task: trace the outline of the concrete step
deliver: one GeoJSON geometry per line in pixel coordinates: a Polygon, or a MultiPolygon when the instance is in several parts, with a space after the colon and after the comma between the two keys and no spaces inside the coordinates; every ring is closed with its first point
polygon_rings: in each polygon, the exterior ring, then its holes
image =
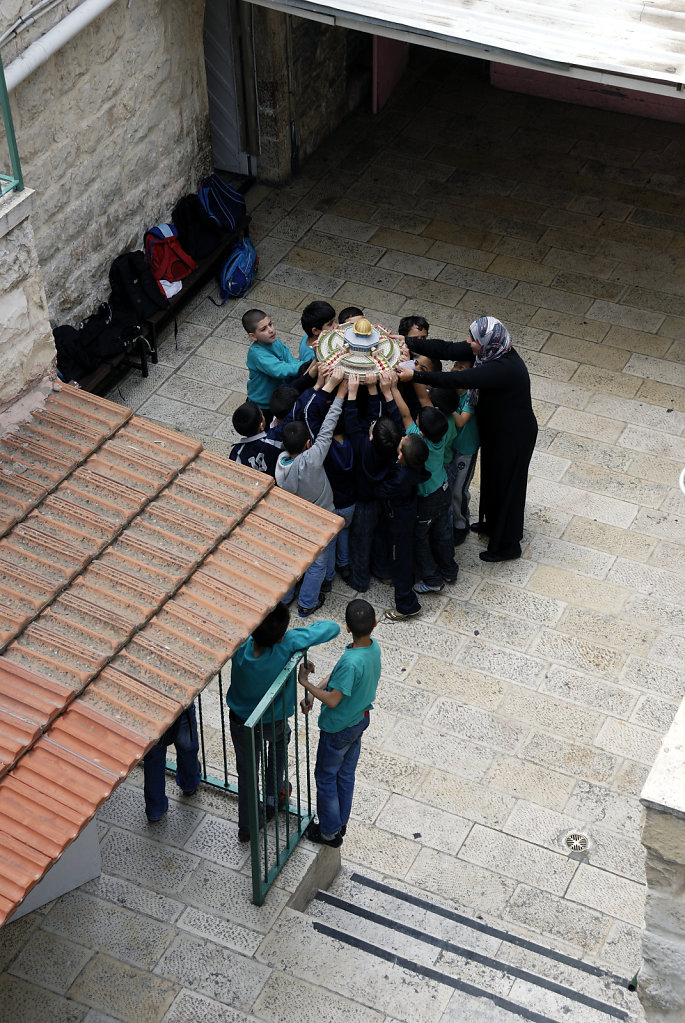
{"type": "Polygon", "coordinates": [[[642,1019],[638,997],[628,990],[628,980],[562,952],[430,900],[417,893],[390,886],[381,880],[357,873],[340,874],[328,892],[319,892],[305,910],[317,934],[365,955],[367,963],[378,959],[454,992],[453,1001],[461,1006],[457,1014],[445,1010],[444,1021],[508,1023],[526,1019],[540,1023],[564,1023],[571,1018],[578,1023],[610,1023],[642,1019]]]}

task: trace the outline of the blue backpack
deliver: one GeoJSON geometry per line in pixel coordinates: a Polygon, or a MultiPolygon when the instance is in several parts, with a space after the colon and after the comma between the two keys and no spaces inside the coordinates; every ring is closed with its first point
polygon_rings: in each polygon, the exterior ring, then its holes
{"type": "Polygon", "coordinates": [[[236,229],[245,215],[246,205],[243,195],[232,188],[227,184],[215,173],[202,180],[198,189],[198,196],[206,212],[224,231],[231,232],[236,229]]]}
{"type": "Polygon", "coordinates": [[[218,276],[218,282],[222,300],[219,304],[212,299],[215,305],[222,305],[230,298],[240,298],[254,281],[257,274],[259,259],[253,246],[248,238],[244,238],[241,242],[237,243],[230,253],[218,276]]]}

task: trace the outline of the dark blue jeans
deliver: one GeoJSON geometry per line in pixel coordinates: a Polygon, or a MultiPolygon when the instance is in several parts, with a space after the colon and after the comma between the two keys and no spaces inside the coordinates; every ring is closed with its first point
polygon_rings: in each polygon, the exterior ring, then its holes
{"type": "MultiPolygon", "coordinates": [[[[199,746],[195,706],[192,704],[180,715],[178,729],[173,740],[177,759],[176,782],[183,791],[190,791],[196,788],[201,780],[201,771],[198,755],[199,746]]],[[[143,761],[145,810],[149,820],[158,820],[163,816],[169,806],[165,790],[165,774],[167,747],[164,735],[161,741],[146,754],[143,761]]]]}
{"type": "Polygon", "coordinates": [[[449,510],[451,502],[451,495],[447,482],[443,487],[424,497],[419,496],[417,503],[417,515],[414,536],[415,545],[414,554],[419,576],[426,583],[432,586],[439,586],[446,582],[454,582],[458,574],[458,567],[454,559],[454,542],[452,528],[449,521],[449,510]]]}
{"type": "Polygon", "coordinates": [[[333,733],[320,731],[315,770],[315,777],[317,789],[317,813],[321,830],[326,835],[335,835],[349,820],[354,789],[355,773],[361,746],[361,735],[371,722],[368,713],[357,724],[333,733]]]}
{"type": "Polygon", "coordinates": [[[370,501],[358,501],[355,506],[349,536],[349,555],[350,577],[347,584],[359,592],[365,592],[369,587],[372,571],[382,576],[382,566],[378,564],[378,555],[374,547],[374,540],[381,513],[381,503],[377,500],[370,501]]]}
{"type": "Polygon", "coordinates": [[[413,551],[414,529],[416,517],[416,501],[394,507],[390,501],[384,501],[385,529],[382,534],[386,539],[388,558],[388,574],[392,580],[394,587],[395,609],[401,613],[409,614],[420,611],[421,606],[413,589],[414,577],[413,551]]]}
{"type": "MultiPolygon", "coordinates": [[[[266,755],[265,771],[267,804],[277,805],[279,795],[284,787],[285,759],[285,747],[290,738],[291,730],[287,722],[281,720],[276,722],[273,732],[270,722],[264,725],[264,743],[266,755]],[[276,783],[274,787],[274,765],[276,773],[276,783]],[[275,751],[273,740],[275,734],[275,751]]],[[[231,710],[229,716],[230,731],[236,757],[236,766],[238,781],[238,804],[239,826],[241,830],[249,831],[248,792],[248,773],[244,721],[231,710]]],[[[258,731],[255,735],[255,756],[257,789],[259,793],[260,777],[261,744],[258,731]]],[[[262,821],[262,806],[260,801],[259,817],[262,821]]]]}

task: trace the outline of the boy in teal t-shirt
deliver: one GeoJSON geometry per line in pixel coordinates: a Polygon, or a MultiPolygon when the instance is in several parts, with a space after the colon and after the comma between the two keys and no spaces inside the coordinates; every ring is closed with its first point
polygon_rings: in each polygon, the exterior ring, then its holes
{"type": "MultiPolygon", "coordinates": [[[[247,788],[247,767],[244,728],[245,723],[294,653],[331,640],[339,634],[340,626],[332,621],[321,621],[305,627],[288,630],[289,611],[286,605],[279,603],[234,655],[231,664],[231,683],[226,695],[226,702],[230,710],[229,718],[230,730],[235,752],[238,781],[239,841],[244,842],[250,841],[247,788]]],[[[276,789],[279,795],[279,806],[287,801],[284,785],[285,747],[291,731],[285,720],[277,720],[273,731],[268,717],[264,734],[267,757],[265,772],[267,780],[266,806],[267,820],[275,813],[273,762],[274,754],[277,778],[276,789]],[[275,733],[275,751],[272,747],[275,733]]],[[[286,715],[290,716],[295,710],[294,674],[286,689],[286,715]]],[[[255,748],[257,775],[259,779],[260,743],[255,748]]]]}
{"type": "MultiPolygon", "coordinates": [[[[380,647],[370,635],[377,623],[373,607],[366,600],[354,599],[346,606],[346,630],[352,634],[353,642],[347,647],[326,680],[319,687],[310,682],[308,676],[313,670],[313,664],[300,664],[299,681],[308,692],[323,703],[318,722],[320,732],[315,769],[318,822],[312,821],[305,831],[305,836],[312,841],[334,847],[341,846],[350,815],[354,789],[355,773],[360,751],[362,733],[368,726],[381,670],[380,647]]],[[[302,702],[302,710],[307,713],[313,704],[307,695],[302,702]]]]}
{"type": "Polygon", "coordinates": [[[300,362],[277,336],[270,316],[260,310],[253,309],[246,312],[242,318],[242,324],[252,342],[248,350],[246,362],[249,373],[247,388],[247,398],[257,404],[263,412],[266,421],[270,422],[269,403],[271,395],[276,387],[293,379],[299,375],[300,362]]]}

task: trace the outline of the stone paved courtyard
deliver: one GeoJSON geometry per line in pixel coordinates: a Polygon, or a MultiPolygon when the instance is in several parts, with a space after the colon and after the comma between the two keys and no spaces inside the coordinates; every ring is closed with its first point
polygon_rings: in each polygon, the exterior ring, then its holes
{"type": "MultiPolygon", "coordinates": [[[[685,689],[683,511],[677,479],[685,461],[685,159],[685,127],[493,91],[467,64],[423,53],[380,117],[353,116],[286,188],[253,187],[248,196],[261,277],[245,299],[216,308],[205,290],[180,316],[178,346],[168,331],[147,381],[132,373],[109,397],[201,439],[208,448],[227,455],[234,440],[230,414],[245,398],[247,341],[239,317],[254,305],[272,315],[281,339],[297,350],[301,309],[314,298],[362,306],[371,319],[395,330],[400,315],[425,314],[435,337],[462,339],[471,319],[485,312],[503,319],[529,368],[540,433],[530,472],[523,558],[513,563],[484,565],[474,535],[458,551],[459,581],[425,602],[421,618],[378,627],[384,670],[372,726],[365,736],[351,826],[343,846],[343,867],[385,879],[630,977],[637,968],[645,893],[638,793],[685,689]],[[590,836],[590,853],[572,856],[561,841],[573,829],[590,836]]],[[[212,791],[175,801],[163,825],[146,825],[138,771],[100,812],[102,877],[0,932],[0,1020],[131,1023],[310,1019],[347,1020],[391,1021],[383,1004],[352,1002],[290,978],[265,938],[314,852],[305,842],[261,911],[250,904],[246,849],[237,842],[237,802],[212,791]]],[[[340,619],[353,592],[339,579],[319,616],[340,619]]],[[[218,766],[217,707],[206,696],[209,760],[218,766]]],[[[425,1020],[466,1020],[454,1003],[425,1008],[425,1020]]],[[[375,583],[367,595],[379,613],[393,601],[391,588],[375,583]]],[[[342,648],[342,638],[314,659],[326,672],[342,648]]]]}

